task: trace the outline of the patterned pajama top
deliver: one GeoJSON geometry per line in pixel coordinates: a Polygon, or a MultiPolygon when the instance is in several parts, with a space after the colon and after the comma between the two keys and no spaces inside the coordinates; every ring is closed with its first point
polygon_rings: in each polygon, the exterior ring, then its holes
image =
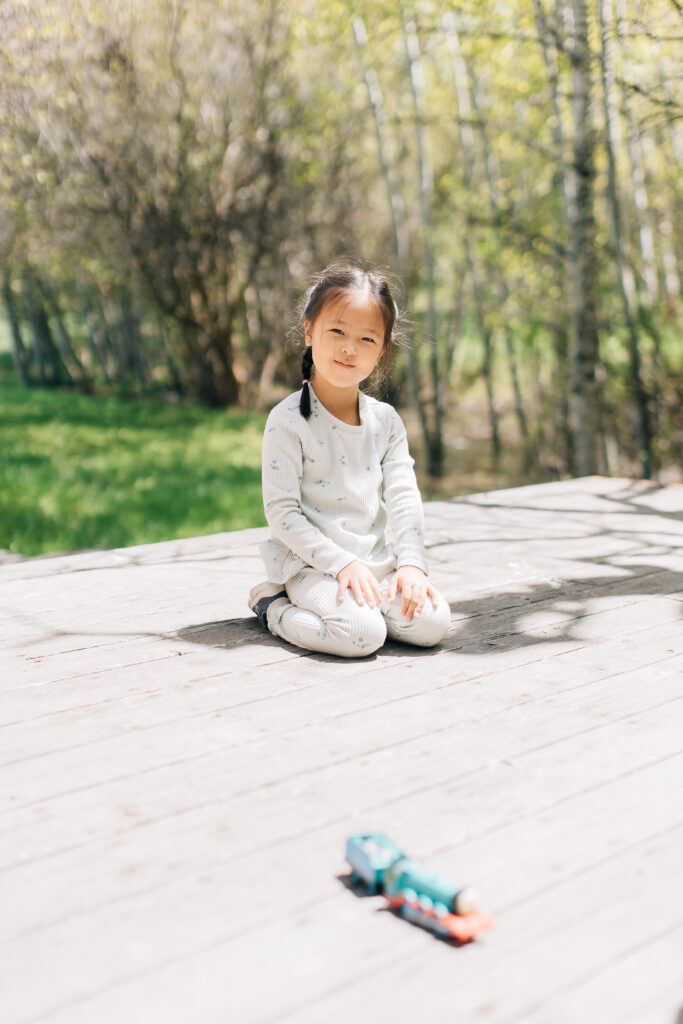
{"type": "Polygon", "coordinates": [[[334,577],[350,562],[359,559],[380,579],[403,564],[425,569],[422,503],[409,452],[405,428],[395,408],[359,392],[360,426],[350,425],[336,418],[319,402],[310,387],[311,415],[306,420],[299,411],[300,391],[283,400],[270,412],[264,432],[262,474],[264,509],[272,536],[260,546],[269,581],[283,584],[306,565],[334,577]]]}

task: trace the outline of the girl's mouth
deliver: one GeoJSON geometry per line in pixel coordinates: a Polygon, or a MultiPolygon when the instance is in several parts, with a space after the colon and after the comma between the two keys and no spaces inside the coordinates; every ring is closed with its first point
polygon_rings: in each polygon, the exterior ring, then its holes
{"type": "Polygon", "coordinates": [[[342,361],[336,360],[335,361],[336,365],[338,365],[343,368],[355,368],[355,364],[349,364],[342,361]]]}

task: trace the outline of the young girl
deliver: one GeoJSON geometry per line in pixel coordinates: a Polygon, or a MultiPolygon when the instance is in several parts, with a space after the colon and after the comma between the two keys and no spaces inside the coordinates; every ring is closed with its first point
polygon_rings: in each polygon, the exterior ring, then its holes
{"type": "Polygon", "coordinates": [[[304,297],[302,389],[275,406],[267,420],[263,445],[263,499],[272,537],[260,546],[269,580],[251,589],[249,607],[270,632],[301,648],[346,657],[362,657],[375,652],[388,636],[414,645],[433,646],[444,637],[450,622],[449,606],[428,581],[424,554],[422,505],[403,424],[394,408],[359,391],[361,382],[390,365],[398,311],[386,279],[376,271],[345,264],[328,267],[304,297]]]}

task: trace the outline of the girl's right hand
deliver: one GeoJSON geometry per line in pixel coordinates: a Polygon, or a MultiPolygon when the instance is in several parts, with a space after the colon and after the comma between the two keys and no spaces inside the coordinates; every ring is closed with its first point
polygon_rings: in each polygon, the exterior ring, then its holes
{"type": "Polygon", "coordinates": [[[336,576],[339,582],[338,601],[343,602],[346,590],[350,589],[359,605],[367,604],[371,607],[379,607],[382,603],[382,596],[378,580],[369,568],[359,560],[355,560],[343,568],[336,576]]]}

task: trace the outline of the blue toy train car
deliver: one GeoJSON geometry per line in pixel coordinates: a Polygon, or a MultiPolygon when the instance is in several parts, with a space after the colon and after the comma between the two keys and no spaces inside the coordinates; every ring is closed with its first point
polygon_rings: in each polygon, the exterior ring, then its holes
{"type": "Polygon", "coordinates": [[[352,878],[363,883],[370,893],[383,893],[391,907],[403,916],[444,937],[454,938],[462,942],[471,940],[476,934],[492,926],[493,920],[489,915],[477,909],[477,898],[473,889],[459,886],[443,874],[433,871],[417,861],[407,858],[399,846],[384,834],[362,834],[349,837],[346,848],[346,858],[351,867],[352,878]]]}

